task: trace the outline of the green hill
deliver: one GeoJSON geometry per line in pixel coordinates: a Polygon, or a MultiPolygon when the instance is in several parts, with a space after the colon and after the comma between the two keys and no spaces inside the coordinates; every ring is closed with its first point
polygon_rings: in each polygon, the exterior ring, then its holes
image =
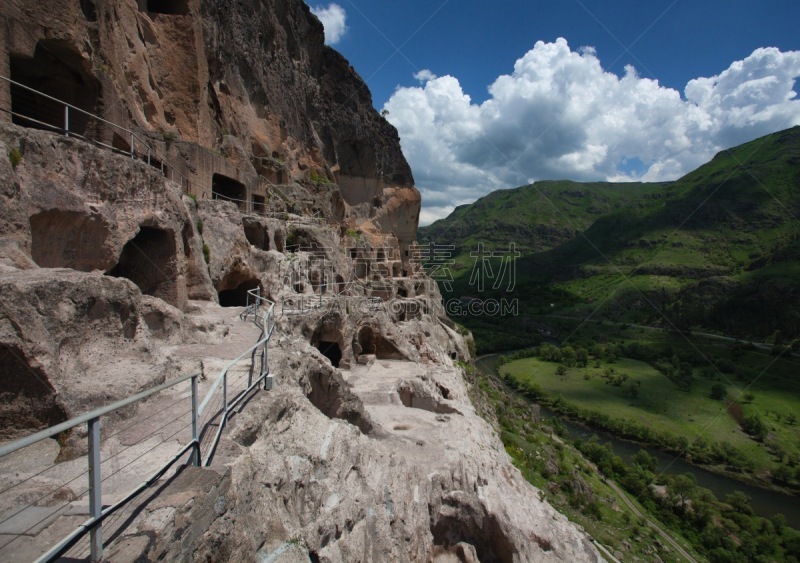
{"type": "MultiPolygon", "coordinates": [[[[520,313],[508,316],[466,315],[459,321],[473,329],[484,350],[519,346],[530,340],[530,335],[547,332],[545,315],[661,326],[673,330],[697,330],[762,341],[779,332],[789,338],[800,333],[800,127],[794,127],[719,153],[710,162],[672,183],[581,183],[566,181],[544,181],[514,189],[493,192],[470,205],[458,207],[450,216],[418,231],[420,242],[454,246],[453,291],[442,290],[446,298],[469,296],[484,299],[518,299],[520,313]],[[491,283],[478,295],[475,285],[475,258],[469,255],[482,242],[488,249],[505,250],[513,242],[522,255],[516,260],[515,285],[510,293],[506,283],[494,290],[491,283]]],[[[495,273],[501,271],[501,260],[493,260],[495,273]]]]}

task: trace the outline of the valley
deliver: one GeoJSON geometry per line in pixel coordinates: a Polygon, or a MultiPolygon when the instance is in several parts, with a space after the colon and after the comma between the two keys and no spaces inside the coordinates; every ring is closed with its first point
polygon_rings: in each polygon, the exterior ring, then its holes
{"type": "MultiPolygon", "coordinates": [[[[782,491],[790,500],[800,488],[800,386],[798,382],[800,339],[800,126],[719,153],[712,161],[674,182],[617,184],[544,181],[514,189],[496,191],[419,231],[420,244],[449,249],[445,259],[431,250],[427,268],[438,281],[444,297],[466,303],[513,303],[498,314],[464,314],[456,319],[474,334],[478,354],[501,353],[498,377],[528,403],[513,408],[538,414],[544,408],[556,418],[546,422],[558,434],[562,418],[595,429],[666,453],[689,467],[702,467],[735,483],[782,491]]],[[[653,490],[680,488],[681,475],[631,473],[633,455],[625,462],[583,435],[574,445],[626,490],[641,499],[665,523],[676,516],[664,513],[651,496],[653,490]]],[[[541,439],[527,434],[512,422],[503,422],[505,411],[498,406],[505,444],[532,483],[547,490],[536,472],[553,473],[530,457],[541,439]]],[[[679,513],[671,528],[682,529],[705,556],[716,561],[709,538],[677,522],[687,516],[679,513]]],[[[707,502],[737,502],[736,492],[698,493],[694,480],[686,486],[707,502]]],[[[774,515],[774,505],[764,511],[774,515]]]]}

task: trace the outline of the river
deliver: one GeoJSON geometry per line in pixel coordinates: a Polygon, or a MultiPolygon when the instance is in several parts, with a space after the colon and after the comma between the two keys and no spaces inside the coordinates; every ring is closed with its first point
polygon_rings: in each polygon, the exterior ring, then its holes
{"type": "MultiPolygon", "coordinates": [[[[604,431],[591,429],[559,416],[570,438],[580,438],[587,439],[594,435],[598,437],[601,443],[611,443],[614,453],[629,463],[639,450],[643,449],[658,460],[658,472],[669,474],[692,473],[699,485],[711,490],[721,500],[728,494],[738,490],[750,497],[752,507],[755,513],[768,518],[778,513],[783,514],[789,526],[800,530],[800,498],[791,495],[759,488],[728,477],[711,472],[690,464],[681,458],[654,448],[623,439],[604,431]]],[[[495,376],[501,354],[493,354],[481,357],[476,362],[476,368],[482,373],[488,376],[495,376]]],[[[553,412],[542,405],[541,412],[543,417],[548,418],[555,416],[553,412]]]]}

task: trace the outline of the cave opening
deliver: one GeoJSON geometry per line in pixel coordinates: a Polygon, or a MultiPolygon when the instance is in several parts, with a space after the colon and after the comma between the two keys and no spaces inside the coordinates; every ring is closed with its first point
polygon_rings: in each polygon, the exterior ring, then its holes
{"type": "Polygon", "coordinates": [[[254,278],[250,278],[241,282],[236,288],[219,291],[218,295],[220,306],[225,307],[244,307],[248,305],[248,291],[258,288],[261,288],[263,295],[263,289],[258,279],[254,278]]]}
{"type": "Polygon", "coordinates": [[[327,293],[327,281],[325,278],[325,271],[312,270],[310,273],[309,279],[314,293],[323,294],[327,293]]]}
{"type": "Polygon", "coordinates": [[[91,73],[90,68],[77,49],[67,42],[60,40],[42,40],[37,43],[33,58],[14,55],[10,56],[10,77],[13,82],[10,86],[12,113],[12,122],[17,125],[38,129],[63,131],[67,127],[65,106],[61,103],[33,92],[24,86],[72,105],[84,111],[69,109],[69,132],[80,135],[86,134],[90,121],[90,116],[82,111],[98,114],[101,97],[101,86],[91,73]]]}
{"type": "Polygon", "coordinates": [[[57,400],[55,392],[44,373],[38,368],[32,366],[19,348],[0,343],[0,436],[5,439],[11,439],[21,434],[29,434],[34,430],[38,430],[58,424],[67,420],[66,412],[57,400]]]}
{"type": "Polygon", "coordinates": [[[93,22],[97,20],[97,14],[96,7],[93,0],[80,0],[80,6],[85,18],[90,22],[93,22]]]}
{"type": "Polygon", "coordinates": [[[246,203],[246,190],[244,184],[222,174],[216,173],[212,177],[212,199],[218,200],[232,201],[242,210],[246,203]]]}
{"type": "Polygon", "coordinates": [[[189,13],[188,0],[147,0],[147,6],[148,12],[155,14],[174,15],[185,15],[189,13]]]}
{"type": "Polygon", "coordinates": [[[252,197],[252,203],[253,213],[264,214],[266,210],[266,200],[264,196],[254,195],[252,197]]]}
{"type": "Polygon", "coordinates": [[[262,250],[269,250],[269,236],[265,226],[257,222],[244,221],[244,229],[245,237],[252,246],[262,250]]]}
{"type": "Polygon", "coordinates": [[[321,340],[317,343],[316,347],[331,363],[333,367],[338,368],[342,357],[342,352],[338,343],[330,341],[321,340]]]}
{"type": "Polygon", "coordinates": [[[114,259],[106,245],[110,227],[101,218],[74,211],[60,210],[49,210],[30,217],[31,241],[31,256],[36,264],[44,268],[68,268],[88,272],[98,269],[105,270],[114,265],[114,259]]]}
{"type": "MultiPolygon", "coordinates": [[[[479,561],[504,563],[514,561],[517,551],[495,516],[486,512],[483,508],[455,501],[455,506],[449,507],[447,512],[441,511],[432,517],[431,532],[433,536],[434,546],[446,552],[456,554],[464,543],[472,546],[479,561]]],[[[532,539],[546,552],[552,549],[550,542],[535,535],[532,539]]]]}
{"type": "Polygon", "coordinates": [[[361,354],[374,354],[377,359],[405,359],[402,353],[396,347],[396,346],[380,333],[369,326],[362,326],[359,330],[356,337],[361,350],[361,354]]]}
{"type": "Polygon", "coordinates": [[[117,264],[107,274],[114,277],[124,277],[135,283],[144,294],[160,298],[171,304],[176,305],[178,301],[176,278],[177,274],[177,262],[175,237],[171,231],[153,227],[142,226],[136,236],[125,244],[117,264]]]}

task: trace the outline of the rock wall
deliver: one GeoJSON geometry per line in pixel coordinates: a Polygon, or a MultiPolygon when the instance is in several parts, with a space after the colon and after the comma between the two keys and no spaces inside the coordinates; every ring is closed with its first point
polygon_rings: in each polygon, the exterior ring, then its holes
{"type": "MultiPolygon", "coordinates": [[[[0,124],[0,154],[16,148],[22,156],[16,166],[0,158],[0,288],[5,298],[0,306],[0,392],[4,406],[0,413],[6,438],[58,422],[198,367],[197,363],[171,353],[175,346],[218,342],[221,328],[204,320],[198,299],[237,307],[247,303],[247,290],[258,288],[275,303],[278,326],[269,351],[276,380],[274,389],[257,397],[234,422],[230,439],[215,463],[231,466],[231,482],[222,511],[199,537],[184,538],[181,557],[252,560],[292,548],[324,561],[373,560],[596,560],[596,553],[581,532],[550,509],[512,465],[496,435],[472,410],[457,362],[471,359],[465,340],[441,314],[438,287],[420,273],[403,272],[397,244],[375,224],[373,233],[342,233],[339,225],[294,217],[274,218],[243,214],[234,203],[193,199],[147,164],[60,135],[0,124]]],[[[177,549],[169,538],[180,536],[181,522],[166,522],[156,542],[141,545],[144,555],[177,549]]],[[[77,437],[66,447],[80,447],[77,437]]]]}
{"type": "MultiPolygon", "coordinates": [[[[382,229],[399,224],[398,237],[405,250],[415,238],[419,201],[410,169],[402,154],[396,129],[375,111],[368,88],[344,58],[323,44],[323,27],[301,0],[258,1],[246,3],[217,0],[91,0],[50,2],[47,11],[31,0],[8,0],[0,8],[6,24],[0,27],[0,74],[58,98],[138,133],[189,181],[191,191],[201,199],[214,197],[215,175],[241,183],[242,191],[233,196],[244,210],[267,210],[269,201],[283,199],[281,186],[300,184],[303,192],[282,208],[289,211],[304,201],[314,201],[321,184],[329,191],[340,191],[346,210],[341,219],[354,229],[382,208],[382,229]]],[[[32,93],[0,80],[0,103],[63,128],[63,109],[36,98],[32,93]]],[[[126,132],[102,125],[73,110],[70,126],[79,133],[91,135],[123,151],[137,150],[126,132]]],[[[316,211],[326,213],[326,206],[317,206],[316,211]]]]}

